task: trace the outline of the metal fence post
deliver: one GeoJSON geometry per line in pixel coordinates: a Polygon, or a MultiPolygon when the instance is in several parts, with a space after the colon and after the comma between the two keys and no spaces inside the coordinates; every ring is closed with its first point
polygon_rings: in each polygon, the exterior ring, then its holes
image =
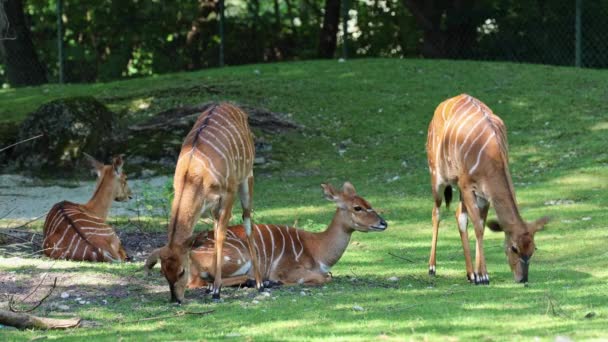
{"type": "Polygon", "coordinates": [[[575,67],[582,67],[582,31],[581,24],[582,0],[576,0],[575,5],[576,6],[575,13],[575,67]]]}
{"type": "Polygon", "coordinates": [[[349,5],[348,0],[343,0],[342,3],[343,4],[342,9],[342,14],[343,20],[342,24],[343,37],[342,58],[346,60],[348,57],[348,45],[347,47],[348,39],[347,25],[348,19],[348,7],[349,5]]]}
{"type": "Polygon", "coordinates": [[[224,66],[224,19],[225,21],[224,12],[224,0],[219,0],[219,33],[220,37],[219,58],[219,66],[222,67],[224,66]]]}
{"type": "Polygon", "coordinates": [[[57,37],[58,59],[58,69],[59,83],[62,84],[64,83],[64,57],[63,34],[63,25],[62,21],[63,7],[63,0],[57,0],[56,6],[57,18],[57,37]]]}

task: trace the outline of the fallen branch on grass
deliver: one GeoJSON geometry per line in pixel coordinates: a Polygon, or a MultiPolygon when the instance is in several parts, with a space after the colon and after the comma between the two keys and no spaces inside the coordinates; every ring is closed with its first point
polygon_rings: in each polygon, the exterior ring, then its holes
{"type": "MultiPolygon", "coordinates": [[[[13,306],[14,304],[14,298],[12,295],[9,299],[9,308],[11,312],[20,313],[25,313],[30,312],[34,310],[40,306],[52,293],[56,286],[57,281],[57,277],[55,277],[53,284],[51,288],[47,294],[33,307],[29,309],[25,310],[18,310],[13,306]]],[[[34,293],[36,292],[48,274],[49,273],[47,273],[33,291],[23,299],[20,301],[22,302],[28,298],[34,293]]]]}
{"type": "Polygon", "coordinates": [[[80,318],[60,319],[40,317],[25,313],[18,313],[5,310],[0,310],[0,324],[8,326],[12,326],[22,330],[27,329],[66,329],[80,326],[81,320],[80,318]]]}
{"type": "Polygon", "coordinates": [[[390,252],[388,252],[388,254],[396,258],[407,261],[411,263],[415,262],[414,261],[405,257],[399,256],[394,254],[390,252]]]}
{"type": "Polygon", "coordinates": [[[166,319],[171,318],[182,317],[186,315],[205,315],[213,313],[216,310],[208,310],[210,311],[199,312],[181,311],[177,311],[175,314],[171,315],[167,315],[151,317],[134,320],[119,322],[122,324],[138,323],[138,322],[154,320],[161,319],[166,319]]]}

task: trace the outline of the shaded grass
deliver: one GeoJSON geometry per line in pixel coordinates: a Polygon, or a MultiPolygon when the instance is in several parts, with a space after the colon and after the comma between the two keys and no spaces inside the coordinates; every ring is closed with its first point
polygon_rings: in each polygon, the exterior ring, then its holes
{"type": "MultiPolygon", "coordinates": [[[[199,292],[189,292],[190,303],[180,309],[167,304],[168,292],[148,292],[145,287],[137,287],[132,294],[109,305],[74,306],[73,313],[103,323],[105,327],[49,333],[1,331],[10,340],[45,336],[70,340],[94,339],[179,340],[234,338],[260,340],[328,340],[349,341],[383,339],[526,340],[538,337],[549,341],[562,334],[578,340],[607,337],[608,271],[605,266],[607,258],[608,186],[608,73],[604,71],[498,63],[373,59],[339,63],[331,61],[254,65],[171,75],[104,84],[58,86],[0,91],[2,119],[19,121],[25,113],[53,97],[69,95],[96,95],[135,121],[179,103],[190,104],[215,99],[230,100],[292,114],[294,119],[307,127],[304,131],[273,137],[272,158],[281,162],[274,170],[256,170],[255,215],[256,222],[292,224],[296,218],[300,227],[311,230],[323,230],[333,214],[334,206],[322,199],[319,183],[350,181],[390,222],[386,233],[354,234],[350,247],[332,271],[336,280],[323,288],[283,288],[272,291],[272,297],[253,304],[253,297],[227,288],[224,303],[213,304],[199,292]],[[503,118],[508,128],[512,172],[522,213],[529,221],[548,214],[553,218],[546,231],[537,234],[537,248],[531,267],[529,288],[513,283],[502,249],[502,235],[487,232],[485,247],[492,284],[487,287],[473,287],[466,282],[463,256],[452,210],[445,212],[438,245],[438,277],[426,276],[430,237],[430,213],[432,206],[424,148],[427,126],[436,105],[446,98],[464,92],[480,98],[503,118]],[[182,310],[202,311],[216,309],[210,316],[177,318],[136,323],[120,323],[182,310]],[[213,87],[215,92],[187,90],[202,85],[213,87]],[[549,200],[571,200],[567,204],[549,205],[549,200]],[[388,252],[408,258],[412,263],[390,256],[388,252]],[[352,310],[358,304],[364,311],[352,310]],[[340,157],[340,147],[347,149],[340,157]]],[[[64,263],[76,272],[110,273],[163,285],[165,280],[136,273],[141,264],[107,265],[64,263]]],[[[1,272],[35,272],[32,268],[13,267],[10,259],[0,259],[1,272]]],[[[164,231],[163,218],[150,218],[149,230],[164,231]]],[[[119,230],[124,218],[116,219],[119,230]]],[[[241,217],[237,208],[233,217],[241,217]]]]}

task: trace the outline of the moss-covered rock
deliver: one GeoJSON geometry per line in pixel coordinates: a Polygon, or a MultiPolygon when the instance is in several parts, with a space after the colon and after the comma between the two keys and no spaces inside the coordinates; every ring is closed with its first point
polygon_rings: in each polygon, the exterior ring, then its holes
{"type": "Polygon", "coordinates": [[[92,97],[74,97],[63,99],[55,100],[45,104],[29,115],[19,128],[18,141],[43,134],[40,138],[18,145],[12,151],[9,163],[11,167],[36,175],[46,175],[62,173],[63,175],[83,171],[74,167],[82,158],[82,153],[86,152],[102,160],[109,160],[113,154],[124,153],[126,145],[126,136],[117,116],[101,103],[92,97]]]}

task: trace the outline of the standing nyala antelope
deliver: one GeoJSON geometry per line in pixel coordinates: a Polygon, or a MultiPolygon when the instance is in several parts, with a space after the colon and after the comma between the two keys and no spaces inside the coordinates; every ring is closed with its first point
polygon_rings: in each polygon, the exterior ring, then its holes
{"type": "Polygon", "coordinates": [[[429,274],[434,276],[436,269],[436,249],[440,215],[440,208],[443,195],[448,207],[452,197],[452,187],[457,185],[460,190],[460,202],[456,211],[456,216],[464,252],[468,280],[477,284],[489,284],[483,248],[484,225],[490,204],[494,206],[498,221],[488,221],[487,226],[494,231],[503,231],[505,235],[505,252],[516,282],[527,282],[530,259],[535,251],[534,236],[549,220],[545,217],[531,223],[526,223],[519,214],[516,202],[514,189],[508,166],[508,152],[506,128],[502,120],[497,116],[482,102],[466,94],[462,94],[442,102],[436,109],[428,130],[428,137],[426,145],[434,203],[432,218],[433,224],[433,233],[429,266],[429,274]],[[473,222],[476,238],[476,264],[473,270],[468,240],[467,227],[469,219],[473,222]]]}
{"type": "MultiPolygon", "coordinates": [[[[189,276],[189,257],[190,247],[183,244],[192,236],[195,223],[203,212],[210,210],[214,220],[215,235],[217,242],[215,246],[215,268],[222,270],[223,264],[222,251],[233,204],[237,190],[243,210],[243,220],[254,270],[259,270],[256,254],[253,248],[251,215],[253,191],[253,164],[255,151],[247,114],[236,106],[227,103],[211,104],[199,117],[183,143],[174,174],[174,196],[168,228],[168,244],[156,251],[160,257],[162,271],[169,284],[172,302],[182,303],[189,276]]],[[[213,298],[219,301],[222,278],[221,272],[216,275],[213,287],[213,298]]],[[[261,290],[262,284],[259,271],[255,271],[256,287],[261,290]]]]}
{"type": "Polygon", "coordinates": [[[84,155],[91,164],[98,175],[96,188],[92,197],[86,204],[80,204],[64,201],[55,204],[47,215],[44,227],[43,249],[46,256],[55,259],[66,259],[80,261],[94,261],[105,262],[124,261],[129,259],[120,241],[113,228],[105,223],[113,200],[121,202],[131,198],[131,191],[128,186],[125,175],[122,170],[123,166],[122,156],[114,157],[111,165],[105,165],[86,154],[84,155]]]}
{"type": "MultiPolygon", "coordinates": [[[[327,199],[336,203],[337,209],[329,226],[324,232],[314,233],[291,227],[285,226],[258,224],[253,225],[253,244],[257,254],[263,281],[273,284],[292,284],[319,285],[331,280],[330,268],[338,262],[348,245],[351,235],[355,231],[367,232],[372,231],[384,231],[387,227],[387,223],[371,206],[366,200],[356,194],[355,188],[347,181],[340,192],[328,184],[321,184],[327,199]]],[[[242,225],[229,227],[223,255],[224,263],[221,273],[229,276],[223,279],[223,285],[227,286],[243,284],[254,277],[251,258],[248,252],[245,230],[242,225]]],[[[204,287],[215,278],[214,253],[215,241],[213,232],[203,232],[185,241],[184,245],[192,248],[190,255],[191,262],[189,288],[204,287]]],[[[151,269],[157,261],[158,255],[152,254],[146,262],[146,268],[151,269]]]]}

